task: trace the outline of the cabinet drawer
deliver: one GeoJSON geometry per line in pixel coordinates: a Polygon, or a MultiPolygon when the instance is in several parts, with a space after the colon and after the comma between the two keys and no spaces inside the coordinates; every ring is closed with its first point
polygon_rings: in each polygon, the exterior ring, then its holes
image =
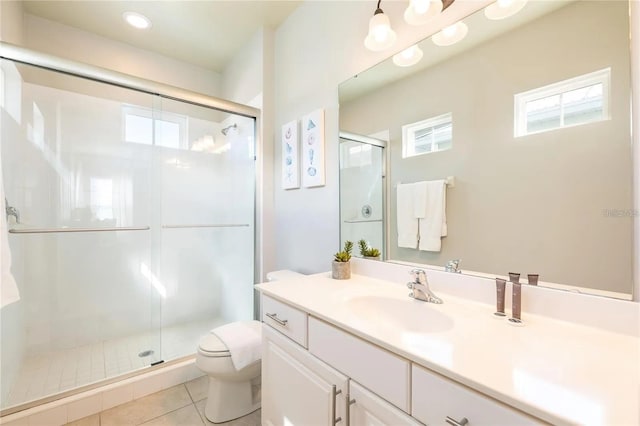
{"type": "Polygon", "coordinates": [[[409,409],[409,391],[410,365],[408,361],[389,352],[315,318],[309,317],[309,351],[314,355],[391,403],[408,413],[409,409]]]}
{"type": "Polygon", "coordinates": [[[262,321],[299,344],[306,348],[307,346],[307,314],[286,304],[276,300],[263,294],[262,299],[262,321]]]}
{"type": "Polygon", "coordinates": [[[532,425],[545,424],[538,420],[455,382],[414,364],[412,368],[412,416],[426,424],[433,425],[445,425],[447,416],[459,422],[464,418],[468,419],[470,425],[489,425],[493,426],[502,425],[509,426],[532,425]]]}

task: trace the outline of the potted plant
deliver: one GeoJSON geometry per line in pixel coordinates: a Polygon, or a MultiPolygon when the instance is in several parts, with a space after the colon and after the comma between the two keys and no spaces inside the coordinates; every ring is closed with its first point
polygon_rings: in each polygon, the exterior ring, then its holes
{"type": "Polygon", "coordinates": [[[353,247],[353,242],[347,240],[345,241],[343,250],[338,252],[334,254],[334,260],[332,266],[332,279],[349,279],[351,274],[350,271],[350,264],[351,254],[353,247]]]}
{"type": "Polygon", "coordinates": [[[360,252],[363,258],[376,260],[380,260],[381,253],[378,249],[369,247],[367,242],[363,239],[362,239],[358,241],[360,252]]]}

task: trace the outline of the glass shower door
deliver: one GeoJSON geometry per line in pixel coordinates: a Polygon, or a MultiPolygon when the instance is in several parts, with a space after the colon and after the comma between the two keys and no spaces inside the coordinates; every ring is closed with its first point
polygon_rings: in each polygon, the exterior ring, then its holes
{"type": "Polygon", "coordinates": [[[19,217],[9,217],[9,245],[13,259],[12,271],[20,292],[20,300],[0,310],[2,326],[1,366],[3,408],[57,393],[138,369],[160,360],[160,322],[161,292],[155,275],[151,233],[154,160],[153,143],[139,135],[129,134],[126,112],[132,108],[153,113],[157,100],[150,95],[30,66],[2,60],[3,88],[1,114],[1,169],[7,204],[19,211],[19,217]]]}
{"type": "Polygon", "coordinates": [[[196,351],[198,339],[215,327],[235,320],[248,320],[253,318],[255,166],[254,152],[256,120],[178,101],[162,99],[160,117],[173,132],[173,140],[162,139],[155,158],[160,190],[153,209],[161,213],[154,217],[152,237],[158,241],[159,278],[166,291],[162,301],[162,351],[164,361],[192,354],[196,351]]]}
{"type": "Polygon", "coordinates": [[[384,147],[366,142],[340,137],[340,224],[341,248],[348,239],[356,245],[353,255],[361,256],[356,243],[361,240],[365,240],[370,248],[378,248],[385,259],[384,202],[384,147]]]}

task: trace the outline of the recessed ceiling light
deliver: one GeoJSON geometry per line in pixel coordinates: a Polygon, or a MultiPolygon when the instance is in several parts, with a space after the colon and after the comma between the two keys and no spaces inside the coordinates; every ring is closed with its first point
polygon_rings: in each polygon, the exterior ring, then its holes
{"type": "Polygon", "coordinates": [[[151,21],[145,16],[136,12],[132,12],[128,11],[123,13],[123,17],[128,24],[138,29],[147,29],[151,27],[151,21]]]}

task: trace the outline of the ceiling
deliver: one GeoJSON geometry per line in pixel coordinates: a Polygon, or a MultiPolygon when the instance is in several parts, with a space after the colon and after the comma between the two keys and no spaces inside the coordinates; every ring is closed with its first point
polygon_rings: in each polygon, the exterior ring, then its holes
{"type": "Polygon", "coordinates": [[[25,12],[105,37],[215,71],[221,72],[240,48],[263,26],[277,28],[303,1],[197,0],[159,0],[127,1],[113,0],[101,1],[79,0],[60,1],[56,0],[36,1],[23,1],[25,12]],[[139,30],[127,25],[121,16],[126,10],[143,14],[152,21],[152,28],[145,30],[139,30]]]}

